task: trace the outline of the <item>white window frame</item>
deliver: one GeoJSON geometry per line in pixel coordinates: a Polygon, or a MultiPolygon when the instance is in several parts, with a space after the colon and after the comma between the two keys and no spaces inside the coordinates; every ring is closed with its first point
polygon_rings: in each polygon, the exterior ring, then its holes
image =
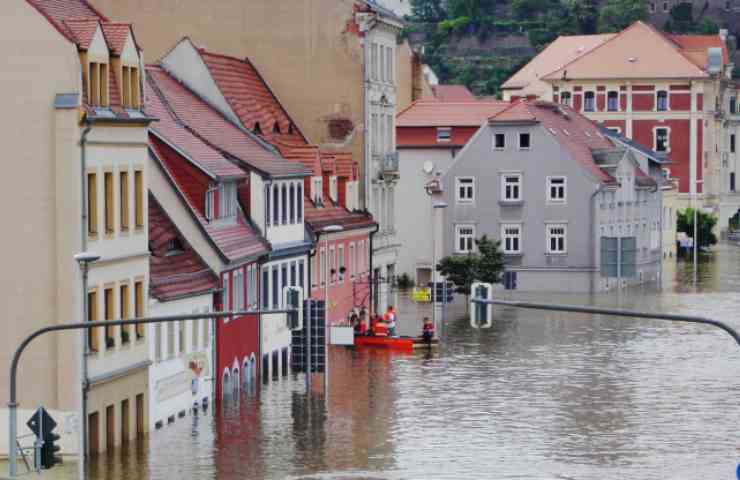
{"type": "Polygon", "coordinates": [[[520,173],[501,173],[501,194],[500,198],[502,202],[511,203],[517,203],[523,201],[523,175],[520,173]],[[507,178],[514,177],[518,178],[518,194],[516,198],[507,198],[507,178]]]}
{"type": "Polygon", "coordinates": [[[501,151],[505,150],[506,146],[506,134],[503,132],[494,132],[493,135],[492,142],[492,146],[493,150],[497,151],[501,151]],[[503,146],[501,147],[497,147],[496,144],[496,139],[499,134],[503,139],[503,146]]]}
{"type": "Polygon", "coordinates": [[[214,210],[215,206],[215,196],[218,189],[214,186],[210,186],[206,191],[205,200],[205,215],[206,219],[210,221],[215,219],[215,214],[214,210]]]}
{"type": "Polygon", "coordinates": [[[531,132],[518,132],[517,136],[518,142],[518,149],[523,151],[527,151],[531,150],[532,146],[533,140],[531,132]],[[525,147],[522,146],[522,135],[527,135],[529,139],[529,146],[525,147]]]}
{"type": "Polygon", "coordinates": [[[456,177],[456,199],[457,203],[462,204],[468,204],[475,203],[475,177],[456,177]],[[465,195],[462,193],[465,192],[465,195]]]}
{"type": "Polygon", "coordinates": [[[447,143],[451,142],[452,131],[452,127],[437,127],[436,132],[436,139],[437,143],[447,143]],[[439,135],[443,133],[445,135],[439,135]]]}
{"type": "Polygon", "coordinates": [[[605,95],[606,95],[605,100],[605,110],[608,112],[620,112],[621,110],[620,92],[617,90],[608,90],[605,95]],[[616,93],[616,109],[612,111],[609,107],[609,94],[611,94],[612,93],[616,93]]]}
{"type": "Polygon", "coordinates": [[[567,177],[563,175],[556,175],[552,176],[546,176],[546,198],[548,204],[556,204],[561,205],[567,203],[567,177]],[[562,198],[555,198],[552,196],[553,180],[562,180],[562,198]]]}
{"type": "Polygon", "coordinates": [[[460,224],[455,226],[455,252],[461,254],[465,254],[474,252],[475,248],[476,228],[475,224],[460,224]],[[460,242],[463,238],[461,230],[469,228],[472,232],[468,234],[467,232],[465,235],[466,243],[470,244],[464,249],[460,249],[460,242]]]}
{"type": "Polygon", "coordinates": [[[350,242],[348,250],[349,260],[348,264],[349,264],[348,268],[349,274],[350,279],[354,279],[356,274],[357,267],[355,254],[356,250],[356,246],[354,242],[350,242]]]}
{"type": "Polygon", "coordinates": [[[563,223],[547,223],[546,226],[546,250],[547,254],[552,255],[562,255],[567,254],[567,224],[563,223]],[[551,238],[562,238],[562,250],[558,249],[551,249],[551,238]],[[554,234],[554,229],[563,229],[563,234],[554,234]]]}
{"type": "Polygon", "coordinates": [[[338,272],[334,274],[331,273],[332,270],[337,270],[336,265],[336,249],[335,245],[330,245],[329,250],[329,262],[327,274],[330,283],[328,284],[332,285],[336,283],[338,272]]]}
{"type": "Polygon", "coordinates": [[[503,253],[509,255],[517,255],[522,253],[522,228],[521,224],[515,223],[501,224],[501,244],[503,253]],[[515,238],[517,248],[509,248],[507,240],[512,239],[512,245],[515,238]],[[515,234],[512,230],[516,230],[515,234]]]}
{"type": "Polygon", "coordinates": [[[337,265],[337,275],[338,283],[344,283],[345,277],[345,273],[342,273],[341,270],[345,265],[345,248],[343,244],[339,244],[337,251],[338,258],[337,265]]]}
{"type": "Polygon", "coordinates": [[[653,150],[656,152],[662,152],[658,150],[657,151],[658,136],[657,134],[658,130],[666,130],[667,134],[666,143],[666,149],[663,151],[670,154],[671,150],[671,128],[667,126],[654,126],[653,129],[653,150]]]}

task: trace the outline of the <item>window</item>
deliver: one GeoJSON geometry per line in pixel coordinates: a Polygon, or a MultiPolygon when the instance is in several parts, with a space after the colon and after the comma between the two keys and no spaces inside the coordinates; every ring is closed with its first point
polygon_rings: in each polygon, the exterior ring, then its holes
{"type": "Polygon", "coordinates": [[[451,140],[451,128],[449,127],[438,127],[437,130],[437,142],[450,142],[451,140]]]}
{"type": "Polygon", "coordinates": [[[731,114],[735,114],[738,113],[737,102],[737,98],[736,96],[732,96],[729,100],[729,110],[731,114]]]}
{"type": "Polygon", "coordinates": [[[88,203],[88,220],[88,235],[96,235],[98,231],[98,225],[97,220],[98,220],[97,197],[97,177],[95,173],[90,173],[87,175],[88,203]]]}
{"type": "MultiPolygon", "coordinates": [[[[135,294],[135,310],[134,314],[136,318],[141,318],[145,316],[144,303],[144,286],[143,281],[136,281],[134,286],[135,294]]],[[[136,333],[136,338],[139,339],[144,338],[144,331],[145,325],[141,324],[137,324],[135,327],[136,333]]]]}
{"type": "MultiPolygon", "coordinates": [[[[113,288],[106,288],[104,291],[104,315],[106,321],[111,321],[115,319],[114,302],[114,292],[113,288]]],[[[110,326],[106,326],[105,329],[106,345],[106,349],[111,349],[115,347],[114,332],[114,327],[110,326]]]]}
{"type": "Polygon", "coordinates": [[[494,136],[494,149],[497,150],[503,150],[505,147],[505,134],[503,133],[495,133],[494,136]]]}
{"type": "Polygon", "coordinates": [[[162,329],[163,323],[157,323],[154,325],[155,347],[155,361],[162,361],[162,329]]]}
{"type": "Polygon", "coordinates": [[[184,353],[186,348],[185,335],[185,321],[177,321],[178,337],[178,354],[180,355],[184,353]]]}
{"type": "Polygon", "coordinates": [[[502,227],[502,233],[501,235],[502,239],[503,253],[508,254],[517,254],[521,253],[521,226],[516,224],[504,224],[502,227]]]}
{"type": "Polygon", "coordinates": [[[656,92],[656,111],[668,111],[668,91],[661,90],[656,92]]]}
{"type": "Polygon", "coordinates": [[[466,177],[462,178],[456,178],[457,188],[457,203],[471,203],[475,201],[474,189],[475,185],[474,178],[470,177],[466,177]]]}
{"type": "MultiPolygon", "coordinates": [[[[130,303],[129,284],[125,283],[120,285],[119,290],[120,314],[120,319],[124,320],[130,318],[130,303]]],[[[126,344],[130,342],[130,325],[123,325],[121,328],[121,344],[126,344]]]]}
{"type": "Polygon", "coordinates": [[[349,273],[350,279],[354,279],[357,266],[356,267],[355,248],[355,243],[350,243],[348,252],[349,256],[348,262],[349,266],[349,273]]]}
{"type": "Polygon", "coordinates": [[[386,116],[386,124],[387,122],[386,131],[388,136],[387,139],[387,148],[386,152],[391,153],[395,150],[394,145],[394,130],[395,132],[394,123],[394,117],[391,113],[386,116]]]}
{"type": "Polygon", "coordinates": [[[281,279],[280,289],[278,291],[279,297],[278,301],[281,308],[285,305],[282,304],[282,289],[285,287],[290,285],[289,281],[288,272],[288,263],[286,262],[280,265],[281,279]]]}
{"type": "Polygon", "coordinates": [[[669,11],[669,2],[665,1],[667,2],[663,2],[662,7],[664,13],[668,13],[669,11]]]}
{"type": "Polygon", "coordinates": [[[279,190],[279,186],[273,184],[271,188],[272,188],[272,208],[273,212],[272,213],[273,219],[272,224],[276,226],[280,225],[279,212],[279,203],[280,197],[279,190]]]}
{"type": "Polygon", "coordinates": [[[287,188],[286,184],[282,184],[281,189],[281,212],[282,224],[284,225],[288,223],[288,199],[287,188]]]}
{"type": "Polygon", "coordinates": [[[547,253],[552,254],[561,254],[566,253],[566,225],[547,225],[547,253]]]}
{"type": "Polygon", "coordinates": [[[219,218],[228,218],[236,216],[237,208],[237,187],[235,182],[227,182],[218,184],[218,194],[219,218]]]}
{"type": "Polygon", "coordinates": [[[303,183],[298,183],[296,192],[297,199],[297,203],[296,207],[297,211],[296,216],[296,222],[300,224],[303,220],[303,204],[304,200],[303,193],[303,183]]]}
{"type": "Polygon", "coordinates": [[[272,283],[271,287],[272,293],[272,308],[275,309],[279,308],[279,274],[277,266],[273,266],[272,271],[272,283]]]}
{"type": "Polygon", "coordinates": [[[547,177],[548,203],[566,203],[566,178],[561,176],[562,177],[547,177]]]}
{"type": "Polygon", "coordinates": [[[234,270],[233,277],[233,310],[239,311],[244,310],[245,306],[245,300],[244,295],[245,291],[244,278],[244,273],[242,269],[234,270]]]}
{"type": "Polygon", "coordinates": [[[385,59],[386,55],[386,51],[385,46],[379,45],[379,79],[381,82],[385,82],[387,78],[386,65],[386,61],[385,59]]]}
{"type": "Polygon", "coordinates": [[[570,106],[571,104],[572,99],[571,92],[565,92],[565,91],[560,93],[560,103],[567,106],[570,106]]]}
{"type": "Polygon", "coordinates": [[[105,229],[106,234],[110,234],[114,232],[114,215],[113,204],[114,200],[113,187],[113,172],[104,172],[104,207],[105,229]]]}
{"type": "Polygon", "coordinates": [[[584,103],[583,110],[586,112],[591,112],[595,111],[595,96],[594,92],[585,92],[584,97],[584,103]]]}
{"type": "Polygon", "coordinates": [[[371,46],[371,80],[378,80],[378,45],[374,43],[371,46]]]}
{"type": "Polygon", "coordinates": [[[135,224],[136,228],[144,228],[144,196],[143,173],[141,170],[136,170],[135,173],[135,224]]]}
{"type": "Polygon", "coordinates": [[[731,153],[735,153],[736,151],[736,136],[735,134],[731,134],[730,137],[730,151],[731,153]]]}
{"type": "Polygon", "coordinates": [[[531,146],[531,141],[530,134],[528,133],[519,133],[519,149],[521,150],[525,150],[530,148],[531,146]]]}
{"type": "Polygon", "coordinates": [[[289,189],[289,223],[293,224],[296,223],[296,216],[295,218],[296,208],[295,184],[291,182],[289,189]]]}
{"type": "Polygon", "coordinates": [[[620,270],[621,268],[620,276],[624,278],[632,278],[636,276],[637,248],[636,237],[625,237],[620,239],[620,248],[621,252],[620,259],[620,270]]]}
{"type": "Polygon", "coordinates": [[[610,91],[607,95],[607,110],[613,112],[619,110],[619,96],[618,92],[614,91],[610,91]]]}
{"type": "MultiPolygon", "coordinates": [[[[88,291],[88,321],[94,322],[98,320],[98,313],[97,290],[88,291]]],[[[100,327],[95,327],[88,330],[88,347],[91,352],[99,352],[99,336],[98,332],[100,327]]]]}
{"type": "Polygon", "coordinates": [[[304,288],[304,261],[300,260],[298,264],[298,285],[302,288],[304,288]]]}
{"type": "Polygon", "coordinates": [[[653,2],[649,2],[648,5],[648,9],[649,13],[655,13],[655,3],[653,2]]]}
{"type": "Polygon", "coordinates": [[[109,95],[108,94],[108,65],[94,62],[90,62],[89,66],[88,87],[88,102],[94,106],[108,106],[109,95]]]}
{"type": "Polygon", "coordinates": [[[507,174],[502,176],[502,201],[509,202],[516,202],[522,200],[521,194],[522,178],[521,174],[507,174]]]}
{"type": "Polygon", "coordinates": [[[177,324],[174,322],[170,322],[165,324],[167,329],[167,349],[166,354],[167,352],[166,358],[173,358],[175,355],[175,329],[177,328],[177,324]]]}
{"type": "Polygon", "coordinates": [[[344,245],[339,245],[338,250],[338,282],[343,284],[345,276],[345,252],[344,245]]]}
{"type": "Polygon", "coordinates": [[[336,269],[336,250],[334,246],[331,246],[329,250],[329,278],[330,284],[335,283],[337,274],[336,269]]]}
{"type": "Polygon", "coordinates": [[[471,225],[458,225],[456,228],[456,245],[458,253],[468,253],[473,252],[474,247],[475,231],[475,227],[471,225]]]}
{"type": "Polygon", "coordinates": [[[388,64],[387,68],[388,76],[388,82],[392,84],[396,83],[395,82],[394,71],[394,66],[395,60],[394,55],[394,51],[393,47],[387,47],[388,49],[386,57],[388,64]]]}
{"type": "Polygon", "coordinates": [[[129,226],[129,189],[128,172],[122,171],[119,176],[120,200],[120,224],[121,230],[128,230],[129,226]]]}
{"type": "Polygon", "coordinates": [[[269,267],[263,267],[262,272],[261,290],[262,294],[262,309],[269,309],[269,267]]]}
{"type": "Polygon", "coordinates": [[[618,255],[617,249],[618,245],[618,239],[615,237],[601,237],[601,255],[600,262],[601,266],[600,271],[602,277],[617,277],[618,275],[617,269],[618,255]]]}
{"type": "MultiPolygon", "coordinates": [[[[203,347],[206,348],[210,345],[210,326],[211,320],[207,318],[202,319],[203,327],[203,347]]],[[[209,307],[204,307],[203,310],[204,314],[209,312],[209,307]]]]}
{"type": "Polygon", "coordinates": [[[670,151],[669,142],[669,130],[666,128],[655,128],[655,152],[666,152],[670,151]]]}
{"type": "Polygon", "coordinates": [[[127,108],[131,108],[138,109],[140,105],[139,80],[139,73],[137,68],[133,66],[122,66],[122,85],[121,89],[123,106],[127,108]]]}

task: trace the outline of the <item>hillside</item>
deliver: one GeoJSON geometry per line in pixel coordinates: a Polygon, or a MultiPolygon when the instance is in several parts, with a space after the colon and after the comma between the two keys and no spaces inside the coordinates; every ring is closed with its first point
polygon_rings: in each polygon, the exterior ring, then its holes
{"type": "MultiPolygon", "coordinates": [[[[732,36],[740,34],[740,0],[711,0],[693,7],[688,3],[673,4],[666,1],[657,2],[642,0],[412,0],[412,11],[405,34],[413,44],[423,45],[425,62],[431,66],[441,82],[464,84],[480,96],[497,95],[501,84],[549,43],[560,35],[570,35],[617,32],[637,20],[646,20],[661,29],[673,33],[715,34],[721,28],[727,28],[732,36]]],[[[735,53],[735,64],[740,66],[740,59],[735,53]]],[[[736,76],[740,76],[740,69],[736,68],[736,76]]]]}

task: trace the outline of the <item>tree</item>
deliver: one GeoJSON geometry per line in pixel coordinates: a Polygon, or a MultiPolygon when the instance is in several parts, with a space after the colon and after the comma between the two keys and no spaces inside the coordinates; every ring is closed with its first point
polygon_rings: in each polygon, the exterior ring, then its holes
{"type": "Polygon", "coordinates": [[[503,254],[500,250],[500,242],[488,239],[486,235],[475,241],[477,252],[464,255],[454,255],[443,258],[436,266],[438,272],[455,285],[455,292],[467,297],[474,282],[501,283],[501,275],[504,269],[503,254]]]}
{"type": "Polygon", "coordinates": [[[446,18],[446,12],[443,4],[443,0],[411,0],[412,21],[424,23],[436,23],[446,18]]]}
{"type": "Polygon", "coordinates": [[[643,0],[607,0],[606,4],[601,10],[599,16],[599,31],[603,33],[614,32],[618,32],[624,29],[636,21],[645,19],[648,15],[646,4],[643,0]]]}
{"type": "MultiPolygon", "coordinates": [[[[717,222],[716,218],[710,214],[698,210],[699,241],[698,247],[708,247],[717,243],[717,238],[712,231],[717,222]]],[[[689,208],[678,212],[677,221],[677,232],[683,232],[689,237],[694,237],[694,209],[689,208]]]]}

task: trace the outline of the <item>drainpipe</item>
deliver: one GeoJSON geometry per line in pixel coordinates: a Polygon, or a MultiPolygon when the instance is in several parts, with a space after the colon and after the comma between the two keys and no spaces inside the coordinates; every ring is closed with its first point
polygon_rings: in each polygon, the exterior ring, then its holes
{"type": "MultiPolygon", "coordinates": [[[[88,373],[87,359],[89,352],[89,347],[87,339],[87,330],[83,329],[79,332],[82,341],[81,356],[81,386],[80,425],[79,460],[80,464],[78,469],[81,480],[86,479],[87,436],[88,438],[87,411],[88,373]]],[[[81,251],[85,252],[87,248],[88,199],[88,194],[86,182],[86,149],[87,137],[92,129],[91,123],[87,120],[80,138],[80,145],[81,149],[80,158],[81,222],[81,251]]],[[[82,287],[83,321],[87,321],[89,309],[87,291],[88,265],[85,265],[83,270],[82,287]]]]}
{"type": "Polygon", "coordinates": [[[369,300],[368,311],[371,318],[374,312],[372,308],[373,304],[374,295],[373,286],[373,274],[374,270],[373,265],[373,242],[374,236],[379,230],[379,224],[376,223],[374,230],[370,232],[369,237],[369,277],[369,300]]]}
{"type": "Polygon", "coordinates": [[[367,33],[370,33],[368,28],[363,39],[363,62],[362,66],[363,82],[363,142],[364,146],[363,151],[364,158],[363,181],[364,186],[363,205],[365,211],[369,211],[371,203],[370,198],[370,171],[372,168],[372,160],[370,154],[370,136],[369,127],[370,123],[369,102],[369,77],[367,65],[370,53],[369,43],[367,33]]]}
{"type": "MultiPolygon", "coordinates": [[[[603,191],[604,185],[600,183],[596,190],[591,194],[590,209],[590,218],[592,233],[589,244],[590,248],[590,257],[593,267],[593,272],[600,271],[600,269],[597,265],[596,260],[596,255],[595,240],[598,233],[598,229],[596,223],[596,209],[595,204],[597,195],[603,191]]],[[[593,273],[590,277],[590,293],[594,294],[595,286],[595,276],[593,273]]]]}

